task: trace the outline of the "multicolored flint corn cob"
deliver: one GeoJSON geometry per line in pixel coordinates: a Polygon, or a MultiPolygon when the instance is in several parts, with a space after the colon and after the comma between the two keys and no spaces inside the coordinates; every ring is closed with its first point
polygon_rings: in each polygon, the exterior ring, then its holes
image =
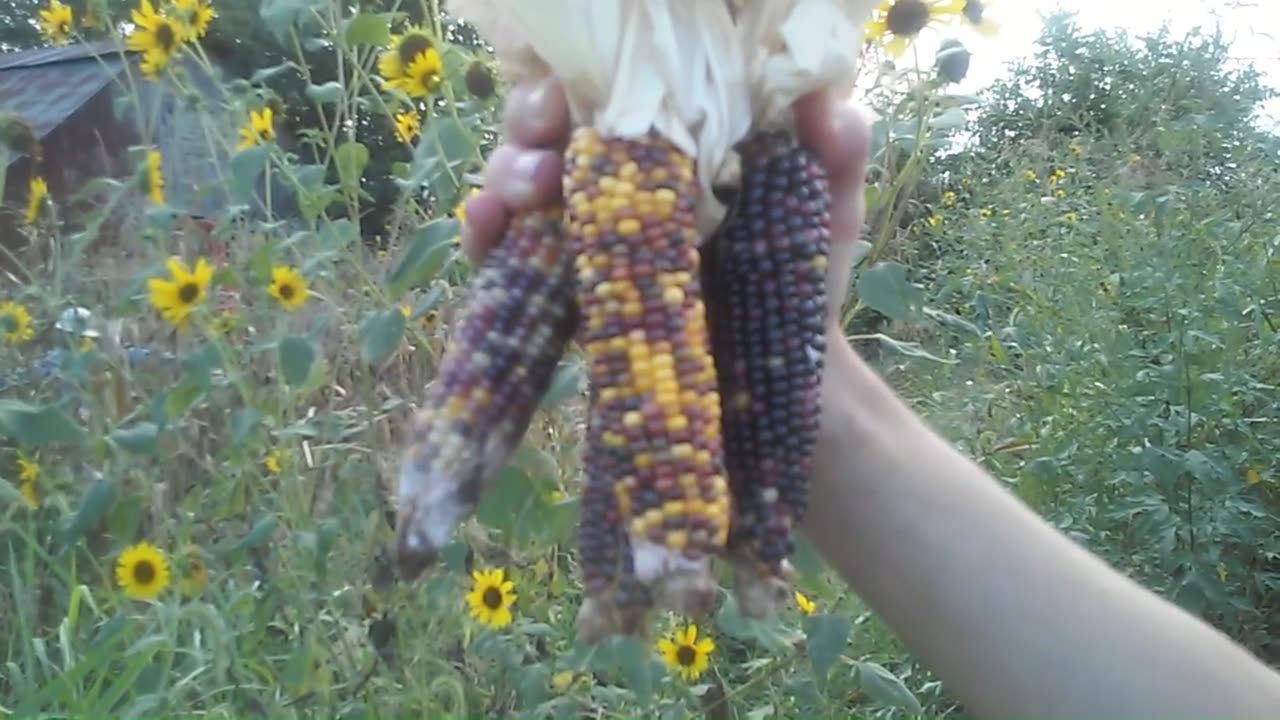
{"type": "Polygon", "coordinates": [[[831,197],[825,171],[814,154],[796,143],[786,131],[758,133],[739,145],[741,172],[739,189],[707,255],[709,283],[714,287],[712,331],[723,403],[725,456],[735,511],[728,552],[735,564],[736,596],[743,614],[759,618],[771,614],[779,601],[787,597],[791,570],[788,558],[794,549],[792,532],[806,510],[809,477],[820,412],[820,389],[825,351],[826,271],[829,250],[831,197]]]}
{"type": "Polygon", "coordinates": [[[432,564],[461,521],[472,514],[483,490],[498,475],[523,437],[574,332],[578,318],[573,289],[573,259],[565,243],[562,207],[517,215],[500,244],[490,253],[475,275],[465,310],[457,325],[436,377],[410,430],[400,471],[397,516],[397,562],[401,574],[412,579],[432,564]]]}
{"type": "Polygon", "coordinates": [[[585,639],[626,629],[631,606],[657,605],[695,616],[711,610],[719,590],[709,574],[709,560],[727,544],[731,503],[722,456],[720,399],[701,286],[699,238],[694,213],[699,194],[692,159],[655,132],[635,138],[609,138],[588,127],[575,130],[566,154],[564,189],[567,200],[566,229],[576,268],[576,295],[581,320],[577,337],[588,358],[593,397],[587,441],[589,460],[580,533],[583,577],[590,596],[579,612],[579,632],[585,639]],[[652,595],[635,591],[636,582],[652,595]]]}

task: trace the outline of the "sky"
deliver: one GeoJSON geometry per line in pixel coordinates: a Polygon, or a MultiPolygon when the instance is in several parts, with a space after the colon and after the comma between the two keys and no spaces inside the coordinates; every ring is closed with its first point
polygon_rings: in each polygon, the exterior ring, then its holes
{"type": "MultiPolygon", "coordinates": [[[[1210,29],[1218,21],[1231,44],[1233,55],[1242,62],[1250,62],[1265,74],[1267,83],[1280,90],[1280,3],[1275,0],[1243,0],[1236,2],[1217,0],[988,0],[989,16],[998,21],[1002,31],[996,39],[989,39],[967,32],[959,35],[973,55],[969,75],[956,91],[966,93],[974,92],[1004,74],[1007,61],[1031,54],[1042,24],[1041,18],[1060,7],[1075,11],[1083,29],[1122,27],[1135,36],[1155,30],[1167,20],[1173,33],[1178,34],[1200,26],[1210,29]]],[[[921,57],[932,57],[943,35],[932,34],[919,38],[921,57]]],[[[1266,110],[1269,122],[1280,126],[1280,98],[1269,104],[1266,110]]]]}

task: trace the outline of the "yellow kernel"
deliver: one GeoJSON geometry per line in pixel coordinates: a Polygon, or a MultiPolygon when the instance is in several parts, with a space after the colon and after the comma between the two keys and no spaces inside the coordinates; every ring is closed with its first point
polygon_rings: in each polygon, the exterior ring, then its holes
{"type": "Polygon", "coordinates": [[[662,507],[662,511],[666,517],[675,517],[683,515],[686,511],[686,505],[684,500],[671,500],[664,503],[662,507]]]}
{"type": "Polygon", "coordinates": [[[663,352],[653,355],[652,362],[656,368],[674,368],[674,356],[668,352],[663,352]]]}
{"type": "Polygon", "coordinates": [[[812,265],[816,270],[825,270],[828,265],[828,258],[824,255],[818,255],[813,258],[812,265]]]}
{"type": "Polygon", "coordinates": [[[629,236],[637,234],[641,231],[642,227],[640,221],[635,218],[626,218],[618,222],[617,227],[618,233],[624,236],[629,236]]]}
{"type": "Polygon", "coordinates": [[[655,394],[655,399],[658,404],[667,411],[668,415],[679,411],[678,396],[674,393],[669,393],[659,392],[655,394]]]}
{"type": "Polygon", "coordinates": [[[613,287],[611,282],[607,281],[603,281],[596,286],[594,291],[597,296],[603,298],[607,298],[611,296],[613,292],[613,287]]]}
{"type": "Polygon", "coordinates": [[[653,457],[651,453],[644,452],[646,453],[638,453],[634,456],[633,463],[637,469],[645,469],[651,467],[653,463],[653,457]]]}
{"type": "Polygon", "coordinates": [[[681,459],[687,459],[693,457],[694,451],[693,446],[688,443],[677,443],[672,446],[671,451],[674,458],[681,459]]]}
{"type": "Polygon", "coordinates": [[[627,411],[623,417],[623,425],[629,428],[635,428],[641,426],[643,423],[643,417],[641,413],[637,411],[627,411]]]}
{"type": "Polygon", "coordinates": [[[636,191],[635,184],[625,179],[621,179],[614,185],[613,193],[617,195],[633,195],[636,191]]]}
{"type": "Polygon", "coordinates": [[[679,287],[669,286],[663,292],[663,300],[670,304],[682,304],[685,299],[685,293],[679,287]]]}
{"type": "Polygon", "coordinates": [[[626,447],[626,439],[620,434],[609,431],[605,431],[602,436],[603,442],[608,446],[616,448],[626,447]]]}
{"type": "Polygon", "coordinates": [[[668,430],[675,432],[686,430],[688,428],[689,424],[687,417],[681,414],[667,418],[666,422],[668,430]]]}
{"type": "Polygon", "coordinates": [[[646,533],[646,528],[644,520],[642,517],[638,517],[633,519],[630,526],[630,532],[634,535],[642,535],[646,533]]]}
{"type": "Polygon", "coordinates": [[[666,535],[665,542],[666,546],[673,550],[682,550],[688,545],[688,535],[687,531],[681,530],[673,530],[666,535]]]}
{"type": "Polygon", "coordinates": [[[656,201],[666,204],[674,204],[678,198],[674,190],[663,187],[653,191],[653,196],[656,201]]]}
{"type": "Polygon", "coordinates": [[[694,459],[695,463],[701,467],[711,467],[712,463],[712,457],[710,452],[706,450],[699,450],[696,454],[694,459]]]}
{"type": "Polygon", "coordinates": [[[620,166],[618,173],[618,177],[623,180],[632,181],[639,175],[639,169],[637,164],[633,161],[628,161],[620,166]]]}
{"type": "Polygon", "coordinates": [[[617,400],[619,395],[619,390],[616,388],[610,387],[600,390],[599,397],[600,401],[605,402],[613,402],[617,400]]]}
{"type": "Polygon", "coordinates": [[[621,351],[626,350],[628,346],[627,339],[623,337],[615,337],[609,339],[609,349],[613,351],[621,351]]]}
{"type": "Polygon", "coordinates": [[[614,177],[605,175],[597,180],[597,185],[601,192],[606,195],[614,193],[616,191],[617,181],[614,177]]]}
{"type": "Polygon", "coordinates": [[[658,508],[651,508],[642,515],[647,527],[658,527],[662,525],[664,518],[662,511],[658,508]]]}
{"type": "Polygon", "coordinates": [[[633,318],[642,315],[644,310],[643,305],[637,301],[623,303],[622,312],[624,316],[633,318]]]}
{"type": "Polygon", "coordinates": [[[658,382],[655,388],[657,393],[662,394],[668,394],[674,397],[678,397],[679,393],[679,388],[677,383],[673,380],[666,380],[668,381],[658,382]]]}

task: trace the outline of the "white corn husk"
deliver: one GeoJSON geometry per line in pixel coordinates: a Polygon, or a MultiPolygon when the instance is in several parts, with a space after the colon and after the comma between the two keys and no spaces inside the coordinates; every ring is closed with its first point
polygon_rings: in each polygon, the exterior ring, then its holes
{"type": "Polygon", "coordinates": [[[865,24],[878,4],[878,0],[726,0],[732,7],[746,60],[748,89],[753,132],[792,127],[791,105],[802,96],[819,89],[829,89],[839,97],[848,97],[854,89],[865,24]]]}
{"type": "Polygon", "coordinates": [[[748,131],[751,121],[740,33],[724,0],[454,0],[451,11],[474,26],[494,48],[504,74],[513,80],[550,73],[563,83],[575,125],[593,127],[607,137],[640,137],[653,128],[695,159],[697,175],[703,191],[698,208],[699,226],[705,237],[723,217],[724,207],[712,196],[711,184],[734,146],[748,131]]]}

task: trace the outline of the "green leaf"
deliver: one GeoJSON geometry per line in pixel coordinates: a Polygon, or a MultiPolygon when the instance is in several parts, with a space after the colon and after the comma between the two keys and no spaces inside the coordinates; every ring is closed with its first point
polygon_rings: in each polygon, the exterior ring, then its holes
{"type": "Polygon", "coordinates": [[[803,536],[796,536],[795,541],[795,550],[791,559],[795,569],[801,577],[815,579],[821,577],[826,568],[825,562],[809,542],[803,536]]]}
{"type": "Polygon", "coordinates": [[[784,629],[776,617],[768,621],[763,621],[749,618],[742,614],[733,595],[728,595],[714,617],[715,624],[724,634],[743,642],[756,644],[768,652],[784,652],[790,648],[790,640],[784,633],[784,629]]]}
{"type": "Polygon", "coordinates": [[[898,677],[881,665],[871,662],[858,662],[855,666],[854,673],[859,687],[871,698],[882,705],[906,709],[913,716],[919,715],[922,709],[919,701],[898,677]]]}
{"type": "Polygon", "coordinates": [[[334,153],[335,162],[338,170],[340,186],[345,190],[353,191],[359,187],[361,177],[370,160],[370,154],[368,148],[362,143],[355,141],[349,141],[338,146],[334,153]]]}
{"type": "Polygon", "coordinates": [[[164,411],[166,421],[179,418],[190,408],[203,393],[201,388],[189,379],[184,379],[164,396],[164,411]]]}
{"type": "Polygon", "coordinates": [[[343,96],[345,90],[342,84],[336,81],[329,81],[319,85],[308,85],[305,91],[306,96],[313,101],[320,104],[333,104],[339,102],[343,96]]]}
{"type": "Polygon", "coordinates": [[[296,336],[290,336],[281,340],[278,349],[279,363],[283,378],[287,384],[293,387],[297,387],[305,383],[309,376],[316,354],[313,345],[307,339],[296,336]]]}
{"type": "Polygon", "coordinates": [[[28,446],[42,446],[58,444],[77,445],[84,443],[88,433],[61,410],[52,405],[35,406],[16,400],[0,400],[0,434],[28,446]]]}
{"type": "Polygon", "coordinates": [[[584,369],[581,363],[573,360],[568,360],[561,363],[554,375],[548,390],[540,401],[539,408],[544,409],[549,409],[557,406],[566,399],[579,391],[584,374],[584,369]]]}
{"type": "Polygon", "coordinates": [[[231,191],[234,197],[238,202],[247,203],[256,199],[258,195],[258,180],[267,166],[271,149],[270,145],[256,145],[236,152],[230,160],[231,174],[231,191]]]}
{"type": "Polygon", "coordinates": [[[232,444],[241,445],[246,441],[253,430],[263,418],[263,413],[255,408],[244,408],[232,414],[230,423],[232,432],[232,444]]]}
{"type": "Polygon", "coordinates": [[[73,545],[91,529],[99,523],[113,502],[115,495],[115,486],[107,477],[99,477],[90,486],[84,496],[76,513],[62,531],[59,539],[61,547],[65,549],[73,545]]]}
{"type": "Polygon", "coordinates": [[[400,309],[397,308],[370,313],[360,325],[360,355],[363,362],[372,365],[380,365],[399,347],[405,328],[405,318],[400,309]]]}
{"type": "Polygon", "coordinates": [[[911,318],[921,307],[923,296],[923,290],[907,281],[907,268],[899,263],[891,262],[883,262],[872,267],[862,273],[858,281],[858,293],[866,305],[892,319],[901,321],[911,318]]]}
{"type": "Polygon", "coordinates": [[[932,129],[941,131],[956,130],[964,127],[967,120],[966,114],[962,108],[958,107],[952,107],[932,118],[929,124],[932,129]]]}
{"type": "Polygon", "coordinates": [[[159,430],[157,425],[151,422],[139,422],[127,428],[120,428],[110,433],[107,438],[109,442],[118,448],[125,451],[138,454],[149,454],[155,451],[159,430]]]}
{"type": "Polygon", "coordinates": [[[412,288],[423,285],[436,277],[452,250],[450,241],[459,233],[459,224],[455,219],[439,218],[429,222],[418,230],[410,240],[406,251],[390,277],[387,292],[392,297],[398,297],[412,288]]]}
{"type": "Polygon", "coordinates": [[[264,83],[278,75],[295,67],[294,63],[287,61],[280,64],[255,70],[249,81],[254,84],[259,84],[264,83]]]}
{"type": "Polygon", "coordinates": [[[852,631],[852,621],[845,615],[818,614],[804,618],[807,654],[816,675],[820,678],[824,678],[830,668],[843,652],[852,631]]]}
{"type": "Polygon", "coordinates": [[[316,21],[314,12],[326,5],[326,0],[264,0],[259,10],[260,16],[269,30],[282,42],[287,40],[290,28],[295,26],[305,29],[314,25],[316,21]]]}
{"type": "Polygon", "coordinates": [[[361,13],[345,22],[344,33],[345,42],[349,45],[370,45],[379,46],[386,45],[390,39],[389,29],[391,16],[387,13],[377,14],[367,14],[361,13]]]}
{"type": "Polygon", "coordinates": [[[517,670],[516,684],[516,690],[522,707],[533,707],[545,701],[549,694],[550,669],[546,664],[524,665],[517,670]]]}
{"type": "Polygon", "coordinates": [[[252,549],[260,546],[269,541],[277,525],[277,517],[273,514],[265,514],[259,518],[248,534],[239,541],[225,550],[223,554],[231,554],[252,549]]]}

